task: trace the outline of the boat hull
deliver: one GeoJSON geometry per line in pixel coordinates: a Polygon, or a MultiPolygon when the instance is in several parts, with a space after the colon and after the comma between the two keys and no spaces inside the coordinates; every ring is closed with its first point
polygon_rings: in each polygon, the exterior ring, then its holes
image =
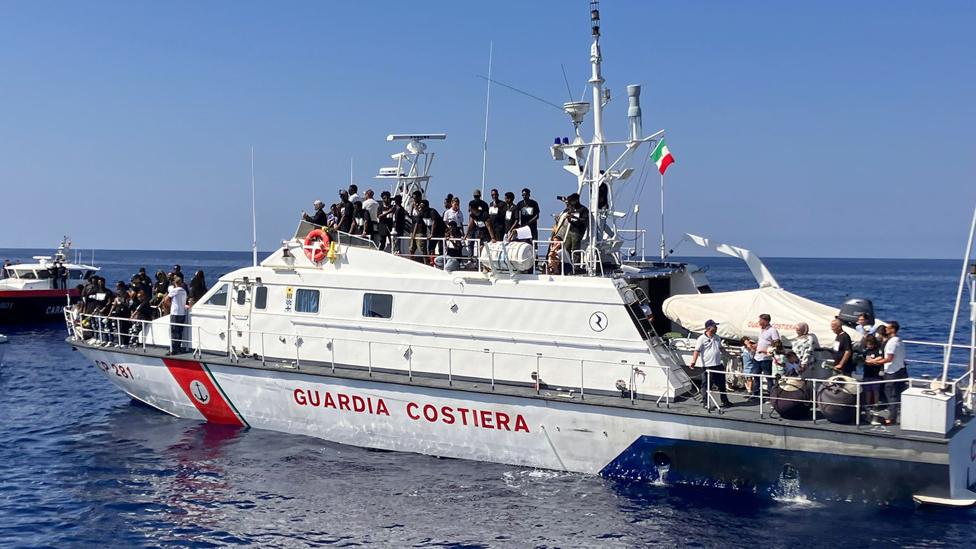
{"type": "Polygon", "coordinates": [[[64,307],[70,302],[74,302],[80,293],[76,290],[51,290],[0,290],[0,323],[8,324],[24,322],[64,321],[64,307]]]}
{"type": "Polygon", "coordinates": [[[976,424],[970,424],[948,441],[932,442],[848,433],[806,433],[774,424],[742,423],[726,419],[629,409],[625,406],[597,406],[587,403],[438,388],[411,383],[396,383],[309,374],[294,370],[250,368],[216,361],[174,359],[95,347],[78,347],[108,379],[133,398],[177,417],[305,435],[356,446],[592,474],[651,482],[716,486],[765,495],[909,504],[914,496],[962,499],[976,474],[972,459],[976,424]]]}

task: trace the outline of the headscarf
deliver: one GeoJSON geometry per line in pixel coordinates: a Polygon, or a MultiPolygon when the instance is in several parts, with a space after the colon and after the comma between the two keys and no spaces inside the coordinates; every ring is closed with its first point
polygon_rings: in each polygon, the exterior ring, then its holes
{"type": "Polygon", "coordinates": [[[796,323],[796,330],[799,337],[806,336],[809,332],[809,327],[807,323],[802,321],[796,323]]]}

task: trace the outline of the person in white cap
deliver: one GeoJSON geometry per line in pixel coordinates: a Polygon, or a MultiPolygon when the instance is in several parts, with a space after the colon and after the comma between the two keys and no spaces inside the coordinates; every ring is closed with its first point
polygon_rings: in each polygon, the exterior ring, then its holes
{"type": "Polygon", "coordinates": [[[304,211],[302,213],[302,217],[304,221],[320,226],[324,226],[328,225],[328,216],[324,210],[324,203],[320,200],[316,200],[313,202],[314,214],[310,216],[309,214],[304,211]]]}
{"type": "MultiPolygon", "coordinates": [[[[727,389],[725,369],[721,359],[721,338],[716,334],[718,325],[714,320],[709,319],[705,323],[705,331],[697,340],[689,367],[694,368],[699,358],[702,358],[702,365],[705,370],[704,380],[708,385],[708,389],[716,389],[720,394],[721,407],[727,407],[731,405],[726,393],[727,389]]],[[[705,406],[710,408],[710,403],[706,399],[705,406]]]]}

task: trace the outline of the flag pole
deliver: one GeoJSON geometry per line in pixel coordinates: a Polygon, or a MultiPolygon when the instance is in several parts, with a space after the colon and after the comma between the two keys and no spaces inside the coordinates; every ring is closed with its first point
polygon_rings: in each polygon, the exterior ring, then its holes
{"type": "Polygon", "coordinates": [[[663,172],[660,177],[660,200],[661,212],[660,216],[661,220],[660,256],[660,257],[663,262],[666,258],[665,229],[665,197],[664,192],[665,186],[663,172]]]}

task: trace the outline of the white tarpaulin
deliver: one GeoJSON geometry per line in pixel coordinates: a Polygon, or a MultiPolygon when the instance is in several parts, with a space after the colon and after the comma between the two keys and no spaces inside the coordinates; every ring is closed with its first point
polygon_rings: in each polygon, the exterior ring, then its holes
{"type": "MultiPolygon", "coordinates": [[[[798,322],[806,322],[822,346],[829,346],[835,337],[830,328],[830,322],[839,312],[839,308],[827,306],[776,287],[763,287],[759,289],[703,294],[688,294],[672,296],[663,303],[663,310],[666,316],[686,329],[694,332],[703,333],[705,320],[711,319],[719,323],[718,336],[737,340],[747,335],[755,340],[759,334],[758,315],[768,313],[784,341],[795,338],[795,327],[798,322]]],[[[855,342],[859,339],[855,331],[844,327],[855,342]]]]}

